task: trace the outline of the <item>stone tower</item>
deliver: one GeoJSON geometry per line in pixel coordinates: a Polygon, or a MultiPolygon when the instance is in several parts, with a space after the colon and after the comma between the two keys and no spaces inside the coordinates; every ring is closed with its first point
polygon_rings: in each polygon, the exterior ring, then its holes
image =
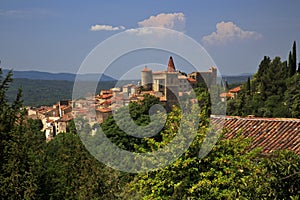
{"type": "Polygon", "coordinates": [[[165,94],[167,101],[167,110],[171,109],[172,106],[178,104],[178,88],[179,84],[178,75],[178,71],[177,73],[175,67],[172,56],[169,59],[167,71],[165,75],[166,75],[165,84],[165,94]]]}
{"type": "Polygon", "coordinates": [[[141,84],[144,88],[144,89],[148,90],[152,90],[152,86],[153,80],[152,71],[149,67],[148,69],[145,65],[145,67],[141,72],[141,84]]]}
{"type": "Polygon", "coordinates": [[[211,80],[210,84],[212,85],[216,85],[217,83],[217,68],[216,67],[212,67],[208,70],[211,72],[211,80]]]}

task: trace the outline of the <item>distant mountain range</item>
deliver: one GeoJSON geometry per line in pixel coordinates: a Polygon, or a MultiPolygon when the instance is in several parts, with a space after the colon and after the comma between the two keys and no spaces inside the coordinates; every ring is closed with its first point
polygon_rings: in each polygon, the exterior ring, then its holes
{"type": "Polygon", "coordinates": [[[238,84],[246,82],[249,77],[252,78],[253,74],[243,74],[239,75],[223,75],[222,78],[223,81],[227,81],[229,85],[230,84],[238,84]]]}
{"type": "MultiPolygon", "coordinates": [[[[48,72],[32,71],[13,71],[13,78],[18,79],[24,79],[37,80],[51,80],[70,81],[74,81],[76,77],[76,74],[70,73],[52,73],[48,72]]],[[[227,81],[229,85],[230,84],[237,84],[242,83],[247,81],[248,77],[252,78],[252,74],[242,74],[240,75],[223,75],[222,77],[223,81],[227,81]]],[[[100,75],[94,74],[79,74],[77,78],[82,81],[98,81],[100,75]]],[[[101,77],[101,81],[117,81],[117,80],[107,75],[103,74],[101,77]]],[[[5,69],[3,69],[4,74],[6,74],[9,70],[5,69]]],[[[220,78],[219,76],[219,80],[220,82],[220,78]]]]}
{"type": "MultiPolygon", "coordinates": [[[[76,74],[68,73],[52,73],[48,72],[32,71],[13,71],[13,78],[17,79],[22,78],[34,80],[55,80],[70,81],[74,81],[76,77],[76,74]]],[[[100,75],[96,74],[79,74],[77,78],[82,81],[98,81],[100,75]]],[[[107,75],[103,74],[101,77],[101,81],[116,81],[115,79],[107,75]]],[[[9,70],[5,69],[3,69],[4,74],[7,74],[9,70]]]]}

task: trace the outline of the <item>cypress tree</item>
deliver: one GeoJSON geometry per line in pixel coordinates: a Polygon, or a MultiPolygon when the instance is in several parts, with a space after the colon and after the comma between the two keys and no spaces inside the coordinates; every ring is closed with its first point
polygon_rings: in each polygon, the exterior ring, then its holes
{"type": "Polygon", "coordinates": [[[293,57],[291,51],[289,52],[288,65],[288,75],[289,77],[293,76],[293,57]]]}
{"type": "Polygon", "coordinates": [[[250,77],[248,77],[247,82],[246,88],[247,92],[247,96],[248,94],[250,97],[251,93],[251,86],[250,77]]]}
{"type": "Polygon", "coordinates": [[[292,54],[290,51],[289,58],[289,73],[290,77],[294,75],[296,73],[297,67],[297,62],[296,55],[297,57],[296,48],[296,42],[294,41],[292,48],[292,54]]]}
{"type": "Polygon", "coordinates": [[[297,58],[296,45],[296,41],[294,41],[293,46],[293,55],[292,53],[293,59],[293,67],[295,70],[296,72],[297,64],[297,58]]]}
{"type": "Polygon", "coordinates": [[[225,82],[225,87],[226,93],[229,89],[229,85],[227,79],[225,82]]]}

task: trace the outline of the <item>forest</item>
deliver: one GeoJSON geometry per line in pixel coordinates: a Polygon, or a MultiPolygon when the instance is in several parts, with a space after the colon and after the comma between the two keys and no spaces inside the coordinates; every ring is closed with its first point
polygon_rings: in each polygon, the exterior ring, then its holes
{"type": "MultiPolygon", "coordinates": [[[[72,93],[73,89],[74,81],[60,80],[45,80],[20,78],[16,78],[12,83],[9,88],[7,92],[8,101],[13,103],[14,98],[17,94],[20,87],[22,89],[23,97],[23,102],[24,106],[30,106],[34,107],[45,106],[51,106],[59,101],[64,99],[68,99],[68,100],[72,99],[72,93]]],[[[112,87],[116,84],[116,81],[102,81],[98,83],[97,90],[98,92],[102,89],[108,89],[112,87]]],[[[93,84],[93,82],[90,83],[93,84]]]]}
{"type": "Polygon", "coordinates": [[[294,42],[287,61],[282,61],[280,57],[276,57],[273,59],[267,56],[264,57],[259,66],[258,70],[251,80],[250,78],[242,85],[241,90],[236,99],[227,100],[227,111],[228,115],[244,116],[251,115],[262,117],[285,117],[300,118],[300,63],[297,64],[297,59],[296,42],[294,42]]]}
{"type": "MultiPolygon", "coordinates": [[[[251,138],[244,138],[241,133],[229,140],[222,136],[209,154],[203,158],[198,158],[198,153],[208,128],[209,118],[209,109],[208,90],[199,87],[196,92],[201,108],[198,113],[201,125],[196,131],[196,136],[192,143],[182,156],[171,164],[163,168],[143,173],[126,173],[111,168],[96,160],[86,149],[82,141],[83,136],[85,142],[99,141],[97,132],[94,136],[87,134],[92,130],[101,126],[88,127],[83,127],[83,135],[77,133],[74,122],[69,125],[66,133],[59,133],[51,142],[46,143],[45,134],[41,131],[42,125],[40,120],[27,119],[22,98],[21,88],[12,102],[8,102],[7,92],[13,80],[11,71],[7,76],[3,76],[0,70],[0,176],[0,199],[179,199],[300,199],[300,156],[288,150],[276,151],[267,155],[262,153],[260,148],[250,150],[251,138]]],[[[133,152],[148,152],[162,147],[167,144],[176,136],[182,116],[181,110],[177,107],[173,107],[172,111],[167,114],[167,122],[161,132],[152,137],[140,139],[129,137],[117,126],[115,120],[111,117],[104,122],[101,127],[109,139],[120,148],[133,152]]],[[[269,66],[285,66],[278,58],[272,61],[265,57],[254,79],[250,81],[250,88],[244,96],[254,98],[257,88],[263,87],[268,88],[268,84],[275,77],[268,73],[277,72],[269,66]],[[271,79],[262,79],[262,75],[271,79]]],[[[153,105],[159,103],[157,98],[150,96],[145,96],[144,100],[129,104],[129,111],[136,124],[143,126],[149,122],[148,110],[153,105]]],[[[277,90],[259,90],[265,93],[260,97],[267,100],[277,99],[271,96],[279,96],[281,100],[290,94],[291,98],[296,98],[292,90],[288,93],[285,84],[293,84],[293,80],[298,78],[297,72],[290,71],[288,83],[276,79],[277,90]]],[[[291,108],[291,114],[296,116],[292,109],[293,105],[288,104],[284,106],[291,108]]],[[[274,114],[274,110],[268,111],[263,109],[262,116],[270,112],[274,114]]],[[[122,108],[117,115],[123,116],[122,108]]],[[[238,111],[243,114],[247,111],[238,111]]],[[[185,123],[189,123],[188,119],[185,123]]]]}

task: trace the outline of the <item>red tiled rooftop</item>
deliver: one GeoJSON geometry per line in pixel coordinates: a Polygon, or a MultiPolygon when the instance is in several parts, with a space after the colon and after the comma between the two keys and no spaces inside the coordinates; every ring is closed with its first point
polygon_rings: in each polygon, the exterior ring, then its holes
{"type": "Polygon", "coordinates": [[[114,95],[112,94],[103,94],[105,95],[101,95],[102,100],[103,99],[107,99],[112,97],[114,95]]]}
{"type": "Polygon", "coordinates": [[[196,83],[196,80],[190,77],[186,79],[191,83],[196,83]]]}
{"type": "Polygon", "coordinates": [[[112,101],[110,100],[106,100],[103,102],[99,104],[101,105],[111,105],[112,101]]]}
{"type": "Polygon", "coordinates": [[[276,150],[288,149],[300,154],[300,119],[290,118],[262,118],[252,117],[246,118],[231,116],[227,116],[223,121],[221,117],[211,116],[212,124],[218,127],[223,123],[226,131],[225,136],[227,138],[232,138],[236,135],[241,132],[243,136],[252,138],[252,144],[251,148],[262,147],[264,152],[267,153],[276,150]]]}
{"type": "Polygon", "coordinates": [[[61,117],[61,118],[56,121],[60,122],[68,122],[72,120],[73,120],[73,115],[72,114],[68,114],[61,117]]]}
{"type": "Polygon", "coordinates": [[[103,113],[107,113],[112,111],[111,108],[100,108],[96,109],[96,110],[103,113]]]}
{"type": "Polygon", "coordinates": [[[233,94],[231,93],[222,93],[221,92],[220,97],[225,98],[225,97],[229,98],[233,98],[233,94]]]}
{"type": "Polygon", "coordinates": [[[235,88],[234,88],[228,91],[231,93],[236,93],[240,91],[241,89],[241,87],[239,86],[235,88]]]}
{"type": "Polygon", "coordinates": [[[152,71],[150,68],[146,67],[141,71],[144,72],[148,72],[152,71]]]}

